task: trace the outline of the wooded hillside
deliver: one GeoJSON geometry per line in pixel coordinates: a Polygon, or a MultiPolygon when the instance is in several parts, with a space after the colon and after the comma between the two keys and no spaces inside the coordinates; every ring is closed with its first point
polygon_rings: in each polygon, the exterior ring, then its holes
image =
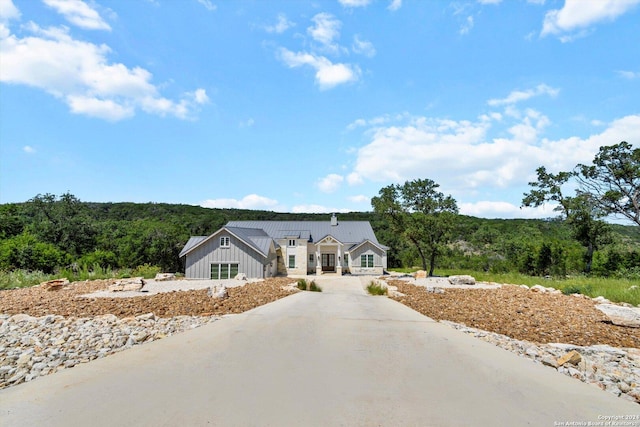
{"type": "MultiPolygon", "coordinates": [[[[27,269],[50,273],[61,267],[99,265],[104,268],[133,268],[146,264],[157,266],[164,271],[183,271],[183,266],[178,254],[191,235],[209,235],[230,220],[329,220],[329,214],[300,214],[234,209],[213,209],[187,205],[156,203],[104,203],[82,202],[69,193],[58,197],[51,195],[39,195],[24,203],[0,205],[0,270],[27,269]]],[[[583,248],[571,237],[571,230],[560,220],[510,220],[486,219],[457,215],[454,240],[436,268],[464,268],[497,272],[518,271],[529,274],[558,275],[580,272],[583,266],[583,248]]],[[[614,225],[611,242],[596,251],[592,274],[640,277],[640,234],[638,227],[614,225]]],[[[352,212],[338,214],[340,221],[363,220],[370,221],[380,242],[390,247],[389,267],[410,267],[419,264],[416,252],[393,233],[380,215],[369,212],[352,212]]]]}

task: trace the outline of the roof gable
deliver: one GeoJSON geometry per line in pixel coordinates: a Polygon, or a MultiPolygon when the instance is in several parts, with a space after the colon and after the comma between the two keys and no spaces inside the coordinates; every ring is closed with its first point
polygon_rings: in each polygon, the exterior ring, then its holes
{"type": "Polygon", "coordinates": [[[226,231],[250,247],[259,254],[264,257],[268,257],[272,242],[272,240],[262,229],[244,228],[224,226],[209,236],[199,236],[191,237],[180,253],[180,257],[184,256],[198,247],[213,239],[224,231],[226,231]]]}

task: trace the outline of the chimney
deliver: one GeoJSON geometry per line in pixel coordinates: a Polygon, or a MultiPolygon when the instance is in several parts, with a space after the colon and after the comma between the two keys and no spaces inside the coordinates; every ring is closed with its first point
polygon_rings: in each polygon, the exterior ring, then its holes
{"type": "Polygon", "coordinates": [[[338,225],[338,221],[335,213],[333,213],[331,217],[331,226],[336,226],[338,225]]]}

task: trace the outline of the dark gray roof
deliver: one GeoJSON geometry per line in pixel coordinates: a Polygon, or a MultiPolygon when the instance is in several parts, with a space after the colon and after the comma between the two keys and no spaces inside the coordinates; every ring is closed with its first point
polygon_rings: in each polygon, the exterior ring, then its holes
{"type": "Polygon", "coordinates": [[[274,240],[291,238],[302,239],[315,243],[330,235],[348,247],[353,248],[358,246],[368,240],[387,251],[387,247],[379,243],[368,221],[344,221],[332,226],[330,221],[230,221],[227,225],[209,236],[195,236],[190,238],[180,253],[180,257],[184,256],[196,247],[225,229],[243,241],[263,256],[268,257],[271,244],[278,245],[274,240]]]}
{"type": "Polygon", "coordinates": [[[235,235],[251,246],[266,257],[268,256],[272,239],[264,230],[255,228],[232,227],[227,225],[228,226],[222,227],[235,235]]]}
{"type": "Polygon", "coordinates": [[[312,242],[316,242],[329,235],[333,237],[344,244],[358,244],[365,240],[369,240],[375,244],[380,245],[369,222],[367,221],[346,221],[338,222],[338,225],[332,226],[330,221],[230,221],[226,227],[259,229],[264,231],[267,235],[275,239],[284,239],[290,237],[302,238],[312,242]]]}
{"type": "Polygon", "coordinates": [[[181,251],[179,255],[179,257],[181,257],[185,255],[193,248],[206,239],[207,239],[208,236],[191,236],[181,251]]]}
{"type": "Polygon", "coordinates": [[[211,235],[209,236],[197,236],[191,237],[180,252],[179,257],[183,257],[197,246],[224,230],[226,230],[240,239],[264,257],[268,257],[270,246],[274,240],[266,234],[264,230],[260,229],[224,226],[211,235]]]}

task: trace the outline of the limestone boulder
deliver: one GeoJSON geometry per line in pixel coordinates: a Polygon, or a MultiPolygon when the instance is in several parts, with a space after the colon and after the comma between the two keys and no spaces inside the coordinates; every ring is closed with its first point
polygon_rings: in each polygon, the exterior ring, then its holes
{"type": "Polygon", "coordinates": [[[419,270],[415,272],[415,278],[418,279],[426,278],[427,276],[427,272],[423,270],[419,270]]]}
{"type": "Polygon", "coordinates": [[[600,304],[594,307],[604,313],[613,324],[620,326],[640,328],[640,308],[625,307],[613,304],[600,304]]]}
{"type": "Polygon", "coordinates": [[[216,286],[210,287],[208,289],[208,296],[212,298],[222,299],[226,299],[228,296],[228,291],[225,285],[217,285],[216,286]]]}
{"type": "Polygon", "coordinates": [[[573,350],[572,350],[556,360],[556,362],[558,366],[562,366],[568,363],[574,365],[578,365],[582,359],[582,356],[577,351],[573,350]]]}
{"type": "Polygon", "coordinates": [[[70,283],[68,279],[66,278],[59,278],[61,279],[49,280],[51,281],[42,282],[40,285],[44,288],[49,291],[54,291],[62,289],[64,286],[69,284],[70,283]]]}
{"type": "Polygon", "coordinates": [[[176,278],[175,274],[173,273],[157,273],[154,279],[156,281],[166,281],[175,280],[176,278]]]}
{"type": "Polygon", "coordinates": [[[133,278],[120,279],[113,284],[108,287],[109,292],[139,291],[145,286],[145,282],[143,277],[137,277],[133,278]]]}
{"type": "Polygon", "coordinates": [[[453,285],[475,285],[476,281],[474,277],[469,275],[458,275],[456,276],[452,276],[448,277],[448,281],[453,285]]]}

